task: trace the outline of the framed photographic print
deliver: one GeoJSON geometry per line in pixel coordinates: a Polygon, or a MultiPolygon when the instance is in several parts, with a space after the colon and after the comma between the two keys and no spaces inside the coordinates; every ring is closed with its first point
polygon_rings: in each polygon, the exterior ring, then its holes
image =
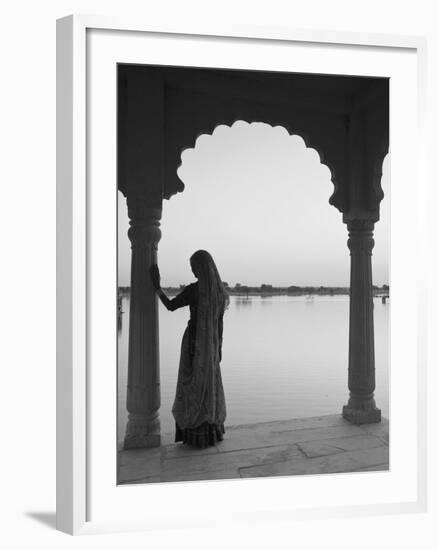
{"type": "Polygon", "coordinates": [[[146,25],[102,18],[72,16],[58,21],[58,378],[57,389],[58,529],[71,533],[184,525],[212,525],[219,516],[228,521],[420,510],[425,507],[425,305],[423,237],[424,167],[422,148],[424,42],[420,39],[271,29],[151,29],[146,25]]]}

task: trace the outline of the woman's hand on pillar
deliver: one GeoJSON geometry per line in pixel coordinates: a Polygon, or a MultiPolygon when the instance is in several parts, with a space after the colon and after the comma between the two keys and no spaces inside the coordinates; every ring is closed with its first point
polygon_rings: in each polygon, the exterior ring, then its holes
{"type": "Polygon", "coordinates": [[[156,291],[160,289],[160,274],[159,269],[157,264],[153,264],[150,268],[150,273],[153,286],[156,291]]]}

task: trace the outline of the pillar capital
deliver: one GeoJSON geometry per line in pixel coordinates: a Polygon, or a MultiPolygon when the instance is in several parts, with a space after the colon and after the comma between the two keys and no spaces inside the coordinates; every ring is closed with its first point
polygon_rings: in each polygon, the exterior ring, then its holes
{"type": "Polygon", "coordinates": [[[371,256],[374,245],[373,233],[374,229],[374,222],[369,220],[350,220],[347,225],[349,233],[349,238],[347,242],[351,255],[359,255],[363,254],[371,256]]]}
{"type": "Polygon", "coordinates": [[[349,232],[372,232],[374,229],[375,221],[368,219],[353,219],[346,222],[347,226],[349,232]]]}
{"type": "Polygon", "coordinates": [[[138,196],[127,196],[128,216],[130,220],[130,227],[128,231],[128,235],[132,246],[139,245],[151,245],[156,246],[161,237],[160,223],[162,212],[162,208],[152,207],[145,198],[138,196]]]}
{"type": "Polygon", "coordinates": [[[128,208],[128,215],[131,221],[139,222],[148,220],[152,218],[160,221],[162,213],[162,208],[156,206],[152,204],[147,198],[140,195],[128,195],[126,199],[128,208]]]}

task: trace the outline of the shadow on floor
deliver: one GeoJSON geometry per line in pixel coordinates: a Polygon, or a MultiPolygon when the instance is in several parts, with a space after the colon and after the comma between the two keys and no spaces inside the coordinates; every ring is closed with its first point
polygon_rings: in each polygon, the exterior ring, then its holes
{"type": "Polygon", "coordinates": [[[56,529],[56,512],[25,512],[26,516],[52,529],[56,529]]]}

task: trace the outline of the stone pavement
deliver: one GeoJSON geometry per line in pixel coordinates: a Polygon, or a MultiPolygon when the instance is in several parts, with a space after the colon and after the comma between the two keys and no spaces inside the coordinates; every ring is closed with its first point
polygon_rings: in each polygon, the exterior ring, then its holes
{"type": "Polygon", "coordinates": [[[118,480],[119,484],[242,478],[365,471],[383,471],[389,469],[389,422],[384,418],[380,424],[352,425],[337,414],[325,416],[226,427],[225,439],[216,446],[202,450],[190,448],[185,445],[172,443],[172,434],[163,435],[162,447],[126,451],[121,449],[118,454],[118,480]]]}

